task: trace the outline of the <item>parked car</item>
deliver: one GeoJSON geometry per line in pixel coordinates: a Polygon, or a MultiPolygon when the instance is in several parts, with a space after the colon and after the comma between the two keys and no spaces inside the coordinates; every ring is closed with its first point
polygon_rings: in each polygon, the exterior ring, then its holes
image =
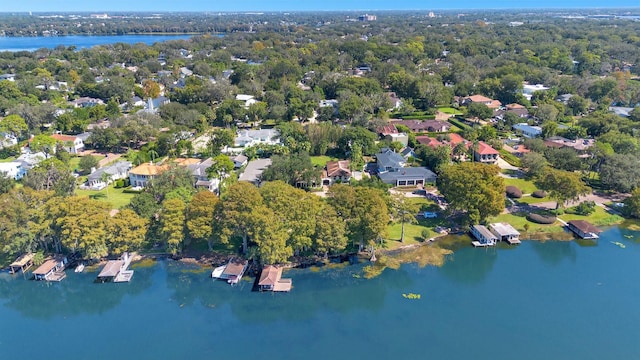
{"type": "Polygon", "coordinates": [[[438,216],[436,212],[430,212],[426,211],[423,213],[423,217],[426,218],[437,218],[437,216],[438,216]]]}

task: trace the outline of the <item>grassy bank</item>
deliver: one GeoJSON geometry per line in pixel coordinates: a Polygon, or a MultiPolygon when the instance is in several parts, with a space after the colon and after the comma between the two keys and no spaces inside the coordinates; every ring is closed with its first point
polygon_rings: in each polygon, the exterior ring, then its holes
{"type": "Polygon", "coordinates": [[[76,189],[76,195],[81,196],[87,196],[90,198],[107,202],[113,205],[113,207],[118,209],[127,206],[135,195],[134,193],[125,193],[123,188],[115,189],[112,184],[109,185],[108,194],[106,188],[98,191],[88,190],[84,190],[76,189]]]}

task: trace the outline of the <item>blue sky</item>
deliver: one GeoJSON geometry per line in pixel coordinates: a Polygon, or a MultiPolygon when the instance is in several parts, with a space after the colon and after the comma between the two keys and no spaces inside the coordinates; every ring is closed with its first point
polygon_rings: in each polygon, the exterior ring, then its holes
{"type": "Polygon", "coordinates": [[[273,11],[292,10],[296,11],[309,10],[398,10],[415,9],[430,10],[453,9],[514,8],[574,8],[597,7],[640,7],[640,0],[531,0],[527,1],[501,0],[458,0],[454,1],[430,0],[403,0],[399,1],[387,0],[283,0],[276,1],[270,0],[131,0],[0,0],[0,12],[45,11],[183,11],[273,11]]]}

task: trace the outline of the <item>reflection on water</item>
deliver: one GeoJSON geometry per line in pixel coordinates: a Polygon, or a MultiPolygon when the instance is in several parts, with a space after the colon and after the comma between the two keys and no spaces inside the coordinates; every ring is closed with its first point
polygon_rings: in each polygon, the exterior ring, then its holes
{"type": "Polygon", "coordinates": [[[531,246],[540,259],[549,265],[556,266],[566,259],[574,263],[576,259],[576,249],[574,243],[566,241],[548,241],[544,242],[538,241],[533,241],[531,246]]]}
{"type": "Polygon", "coordinates": [[[640,358],[640,346],[636,338],[640,314],[636,303],[640,293],[640,285],[632,274],[636,273],[640,246],[624,235],[637,235],[613,229],[604,233],[596,246],[582,247],[573,242],[525,242],[514,249],[493,248],[489,249],[463,248],[448,256],[443,267],[402,265],[399,270],[386,269],[375,279],[356,278],[364,265],[287,270],[284,276],[293,278],[293,291],[281,294],[251,292],[252,281],[243,281],[235,287],[210,278],[209,269],[167,260],[136,268],[132,283],[98,284],[93,282],[96,273],[70,273],[64,281],[52,284],[30,281],[18,276],[0,274],[0,358],[63,358],[73,349],[74,358],[109,359],[122,356],[122,349],[126,349],[126,358],[139,359],[225,358],[242,359],[270,358],[287,359],[367,358],[378,359],[414,358],[473,359],[640,358]],[[487,341],[487,337],[473,335],[509,336],[509,341],[487,341]],[[411,300],[401,296],[408,293],[421,294],[420,299],[411,300]],[[610,241],[620,241],[627,245],[624,250],[610,241]],[[585,337],[599,340],[585,342],[585,337]]]}

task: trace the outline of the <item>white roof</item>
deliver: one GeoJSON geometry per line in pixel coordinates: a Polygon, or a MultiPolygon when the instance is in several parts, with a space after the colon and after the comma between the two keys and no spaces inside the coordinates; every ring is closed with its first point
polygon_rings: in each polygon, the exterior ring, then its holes
{"type": "Polygon", "coordinates": [[[242,94],[238,94],[237,96],[236,94],[236,100],[243,101],[247,101],[255,98],[254,97],[253,95],[242,94]]]}
{"type": "Polygon", "coordinates": [[[494,231],[496,233],[501,236],[512,235],[520,235],[520,233],[508,223],[493,223],[489,225],[490,229],[494,231]]]}

